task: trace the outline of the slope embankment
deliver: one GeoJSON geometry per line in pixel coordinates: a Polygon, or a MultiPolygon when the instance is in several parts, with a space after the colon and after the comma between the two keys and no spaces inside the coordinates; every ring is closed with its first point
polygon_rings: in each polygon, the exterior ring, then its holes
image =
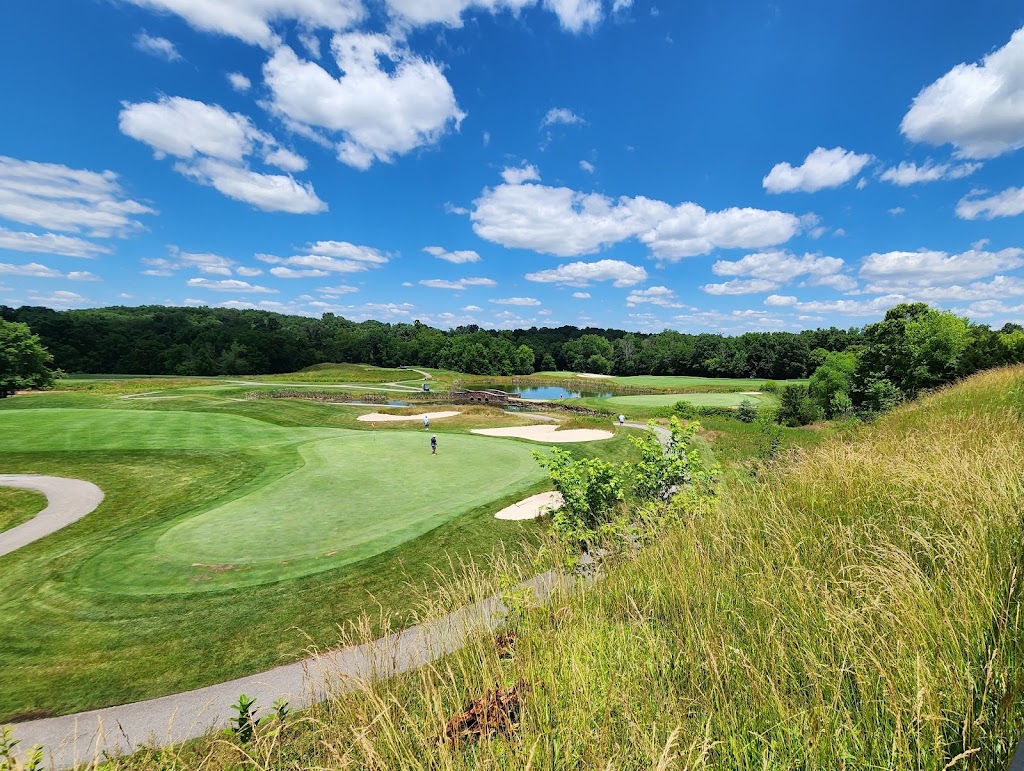
{"type": "Polygon", "coordinates": [[[1024,730],[1024,601],[1020,590],[1024,544],[1024,367],[984,373],[783,461],[726,490],[716,511],[675,525],[653,546],[607,571],[601,582],[557,596],[547,606],[530,608],[511,597],[513,642],[481,633],[459,652],[416,672],[339,693],[280,730],[264,730],[245,748],[223,741],[135,757],[121,767],[140,768],[174,757],[181,767],[219,769],[305,766],[327,768],[623,768],[986,769],[1003,767],[1024,730]],[[446,722],[477,699],[516,683],[515,729],[480,741],[455,745],[445,740],[446,722]]]}

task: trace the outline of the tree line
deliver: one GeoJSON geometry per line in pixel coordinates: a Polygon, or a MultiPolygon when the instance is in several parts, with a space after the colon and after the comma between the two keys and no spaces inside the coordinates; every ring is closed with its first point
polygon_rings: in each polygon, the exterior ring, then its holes
{"type": "MultiPolygon", "coordinates": [[[[318,319],[263,311],[201,307],[139,306],[56,311],[42,306],[0,307],[0,319],[26,324],[53,357],[55,367],[69,373],[193,375],[251,375],[290,372],[324,362],[351,362],[381,366],[416,365],[445,368],[478,375],[524,375],[539,371],[559,370],[620,375],[680,375],[776,379],[807,378],[827,363],[834,380],[853,367],[893,384],[899,390],[932,386],[978,369],[1024,359],[1020,325],[1009,324],[998,331],[918,304],[865,328],[828,328],[798,332],[751,332],[740,335],[688,334],[669,330],[651,334],[571,326],[494,331],[471,325],[445,331],[420,323],[356,322],[328,313],[318,319]]],[[[829,402],[839,390],[859,399],[873,387],[865,374],[849,387],[814,385],[820,398],[829,402]]]]}

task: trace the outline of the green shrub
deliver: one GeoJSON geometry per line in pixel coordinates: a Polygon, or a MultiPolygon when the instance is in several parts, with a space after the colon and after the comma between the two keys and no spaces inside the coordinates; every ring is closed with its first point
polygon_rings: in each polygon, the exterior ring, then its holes
{"type": "Polygon", "coordinates": [[[780,405],[776,417],[778,423],[792,427],[806,425],[814,422],[821,418],[821,409],[811,400],[807,385],[788,385],[781,390],[780,405]]]}
{"type": "Polygon", "coordinates": [[[758,414],[758,410],[756,405],[748,399],[744,399],[738,407],[735,414],[736,418],[745,423],[753,423],[757,418],[758,414]]]}
{"type": "Polygon", "coordinates": [[[776,381],[772,380],[766,380],[759,389],[765,393],[776,393],[779,391],[779,387],[776,381]]]}

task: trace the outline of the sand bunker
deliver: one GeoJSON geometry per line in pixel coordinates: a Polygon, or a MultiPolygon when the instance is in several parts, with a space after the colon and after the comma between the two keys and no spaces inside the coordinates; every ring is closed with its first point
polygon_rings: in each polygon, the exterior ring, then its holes
{"type": "Polygon", "coordinates": [[[545,492],[527,498],[503,509],[495,514],[495,518],[503,520],[527,520],[542,516],[562,506],[564,501],[560,492],[545,492]]]}
{"type": "Polygon", "coordinates": [[[573,443],[608,439],[614,437],[612,432],[594,429],[578,429],[558,430],[558,426],[546,425],[530,425],[517,427],[484,429],[473,429],[472,433],[490,436],[519,438],[542,442],[557,443],[573,443]]]}
{"type": "Polygon", "coordinates": [[[762,395],[762,391],[747,391],[743,392],[739,392],[741,395],[758,396],[762,395]]]}
{"type": "Polygon", "coordinates": [[[382,422],[405,421],[422,421],[425,417],[431,420],[440,419],[456,416],[462,413],[458,411],[442,411],[436,412],[421,413],[412,415],[398,415],[379,413],[370,413],[359,416],[357,420],[364,422],[382,422]]]}
{"type": "Polygon", "coordinates": [[[611,375],[590,373],[578,373],[578,377],[582,378],[595,379],[609,379],[613,377],[611,375]]]}

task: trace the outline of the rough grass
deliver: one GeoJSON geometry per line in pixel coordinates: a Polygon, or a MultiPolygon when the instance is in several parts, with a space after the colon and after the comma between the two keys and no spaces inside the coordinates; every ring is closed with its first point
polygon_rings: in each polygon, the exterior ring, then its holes
{"type": "Polygon", "coordinates": [[[44,509],[46,505],[46,497],[39,492],[6,487],[0,487],[0,532],[13,528],[29,520],[44,509]]]}
{"type": "MultiPolygon", "coordinates": [[[[723,378],[688,376],[669,376],[639,375],[637,376],[616,376],[604,378],[582,379],[597,391],[602,385],[617,385],[638,388],[665,389],[701,389],[717,389],[721,391],[759,391],[767,379],[723,378]]],[[[546,371],[535,373],[533,377],[546,378],[575,379],[579,378],[578,373],[546,371]]],[[[805,384],[810,381],[805,379],[777,380],[779,386],[791,384],[805,384]]]]}
{"type": "MultiPolygon", "coordinates": [[[[730,487],[716,513],[689,521],[630,562],[614,567],[593,587],[578,586],[518,621],[514,658],[500,660],[492,637],[484,635],[443,662],[412,674],[337,694],[280,732],[268,731],[244,751],[227,742],[204,742],[120,761],[115,766],[222,769],[308,768],[361,769],[677,768],[682,769],[994,769],[1004,767],[1024,728],[1024,619],[1020,587],[1024,533],[1024,433],[1021,421],[1024,368],[985,373],[908,406],[843,440],[834,439],[791,457],[755,484],[730,487]],[[446,719],[496,684],[510,684],[521,678],[531,685],[515,734],[453,748],[440,740],[446,719]]],[[[476,575],[471,582],[477,595],[498,587],[500,579],[476,575]]]]}

